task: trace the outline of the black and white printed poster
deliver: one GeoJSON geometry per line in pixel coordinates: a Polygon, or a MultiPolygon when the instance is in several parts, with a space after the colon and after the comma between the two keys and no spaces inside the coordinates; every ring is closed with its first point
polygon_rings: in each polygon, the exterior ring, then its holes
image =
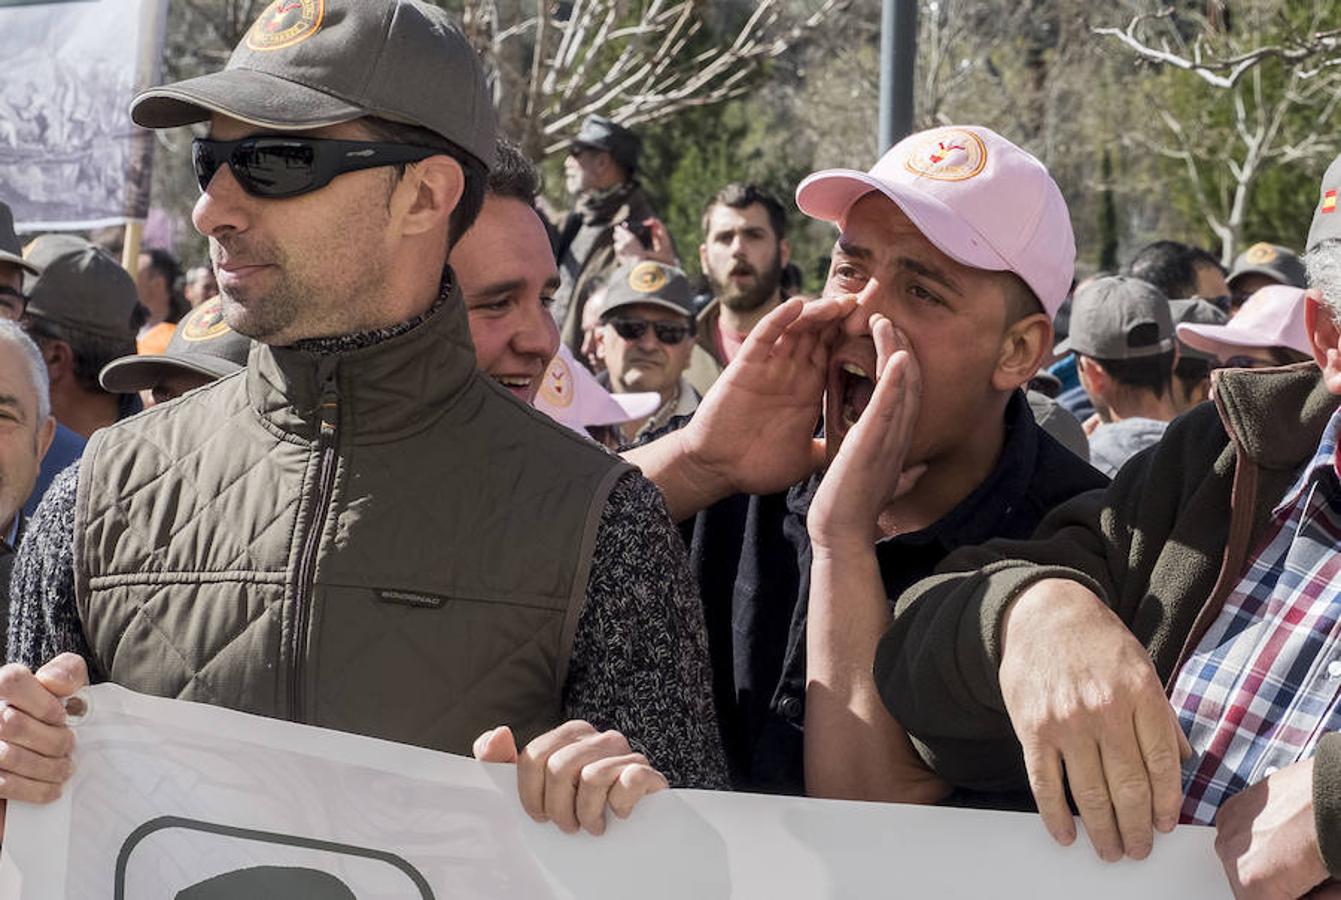
{"type": "Polygon", "coordinates": [[[0,79],[0,199],[10,206],[21,231],[88,229],[145,218],[148,213],[153,134],[133,125],[127,110],[135,93],[160,81],[160,65],[167,0],[0,0],[0,59],[5,60],[5,74],[0,79]]]}

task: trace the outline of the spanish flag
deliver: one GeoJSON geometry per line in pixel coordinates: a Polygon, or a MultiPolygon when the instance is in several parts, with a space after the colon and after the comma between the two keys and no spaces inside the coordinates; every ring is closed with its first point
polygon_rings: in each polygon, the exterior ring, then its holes
{"type": "Polygon", "coordinates": [[[1322,199],[1321,210],[1322,213],[1332,213],[1336,211],[1337,207],[1337,189],[1330,189],[1325,192],[1322,199]]]}

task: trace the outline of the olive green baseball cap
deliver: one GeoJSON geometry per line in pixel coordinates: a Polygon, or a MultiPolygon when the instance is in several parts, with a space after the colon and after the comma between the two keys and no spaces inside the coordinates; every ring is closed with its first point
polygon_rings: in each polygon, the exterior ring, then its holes
{"type": "Polygon", "coordinates": [[[693,322],[696,316],[692,289],[683,270],[650,259],[620,266],[608,279],[605,298],[601,307],[601,315],[605,316],[619,308],[636,305],[649,305],[661,307],[683,315],[693,322]]]}
{"type": "Polygon", "coordinates": [[[128,393],[151,389],[172,372],[187,372],[218,379],[245,368],[252,341],[247,337],[232,330],[224,319],[221,297],[215,296],[194,309],[178,323],[163,355],[129,355],[110,362],[100,371],[99,380],[104,389],[112,393],[128,393]]]}
{"type": "Polygon", "coordinates": [[[137,95],[130,108],[133,121],[146,128],[171,128],[207,121],[213,112],[275,131],[310,130],[372,116],[428,129],[454,143],[490,167],[494,161],[497,124],[488,83],[479,57],[445,11],[417,0],[274,0],[252,25],[222,71],[155,88],[137,95]]]}
{"type": "Polygon", "coordinates": [[[136,336],[135,321],[139,298],[135,281],[107,252],[77,236],[65,234],[48,234],[38,238],[28,246],[27,259],[41,268],[41,276],[26,278],[25,285],[28,296],[27,314],[112,339],[134,344],[136,336]]]}

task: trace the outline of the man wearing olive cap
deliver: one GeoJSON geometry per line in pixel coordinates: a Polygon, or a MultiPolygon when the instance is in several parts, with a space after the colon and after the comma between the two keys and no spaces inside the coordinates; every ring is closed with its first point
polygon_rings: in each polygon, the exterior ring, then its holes
{"type": "Polygon", "coordinates": [[[558,780],[541,811],[563,827],[601,829],[607,799],[618,808],[667,782],[719,786],[722,763],[708,692],[701,613],[656,489],[616,459],[521,404],[476,367],[466,314],[447,254],[478,213],[496,144],[494,115],[481,63],[444,11],[414,0],[321,0],[267,6],[221,72],[147,91],[131,107],[135,122],[154,129],[208,121],[208,137],[195,140],[192,161],[202,190],[193,221],[209,241],[228,327],[256,341],[245,369],[93,436],[79,467],[54,485],[37,518],[43,530],[18,559],[10,658],[19,662],[0,681],[11,714],[0,726],[0,739],[21,742],[29,754],[8,756],[0,796],[44,801],[67,774],[70,737],[57,702],[90,675],[138,689],[462,754],[483,731],[489,759],[518,758],[512,738],[535,741],[520,762],[558,780]]]}
{"type": "Polygon", "coordinates": [[[1215,399],[1174,420],[1160,443],[1128,462],[1106,491],[1087,494],[1058,509],[1028,541],[994,542],[949,556],[936,575],[907,592],[877,656],[876,675],[886,699],[939,772],[959,783],[997,790],[1030,786],[1048,829],[1065,844],[1077,836],[1067,796],[1073,797],[1091,841],[1106,860],[1147,855],[1155,828],[1167,831],[1179,822],[1216,826],[1216,846],[1234,894],[1242,898],[1332,896],[1341,873],[1341,694],[1341,474],[1338,464],[1341,382],[1341,166],[1340,157],[1326,170],[1308,239],[1305,326],[1314,361],[1270,369],[1221,369],[1213,375],[1215,399]]]}

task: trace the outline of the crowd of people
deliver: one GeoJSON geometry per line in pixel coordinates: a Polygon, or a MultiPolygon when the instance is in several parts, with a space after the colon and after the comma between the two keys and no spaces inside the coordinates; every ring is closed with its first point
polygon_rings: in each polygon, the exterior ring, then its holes
{"type": "Polygon", "coordinates": [[[639,184],[640,140],[627,127],[592,115],[574,136],[565,164],[573,211],[548,219],[534,166],[497,132],[484,68],[446,13],[414,0],[329,0],[322,18],[295,4],[269,6],[221,72],[144,92],[130,114],[145,129],[195,125],[196,226],[209,240],[212,264],[185,272],[165,250],[146,250],[134,278],[94,242],[49,234],[22,244],[0,203],[0,507],[9,663],[0,672],[0,799],[49,803],[72,774],[76,693],[92,680],[516,765],[520,802],[536,820],[595,833],[667,785],[881,801],[1034,810],[1060,843],[1076,839],[1075,813],[1102,859],[1141,858],[1178,822],[1214,825],[1229,885],[1240,898],[1341,895],[1341,554],[1341,211],[1341,158],[1324,175],[1302,258],[1283,245],[1255,243],[1227,270],[1206,250],[1166,240],[1141,248],[1122,270],[1077,281],[1068,203],[1042,163],[989,128],[951,125],[906,137],[871,167],[817,171],[798,185],[795,206],[837,233],[824,289],[803,296],[787,246],[788,205],[752,183],[725,184],[704,209],[696,286],[639,184]]]}

